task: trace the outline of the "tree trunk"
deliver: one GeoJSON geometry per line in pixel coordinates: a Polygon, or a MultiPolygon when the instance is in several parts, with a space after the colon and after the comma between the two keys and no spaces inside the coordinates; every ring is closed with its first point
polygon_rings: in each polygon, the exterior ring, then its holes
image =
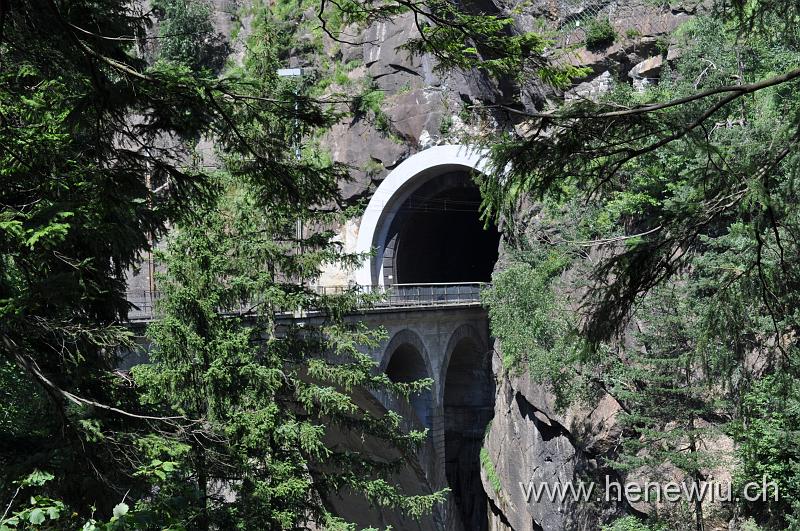
{"type": "MultiPolygon", "coordinates": [[[[699,471],[696,468],[692,473],[692,480],[696,494],[694,502],[694,508],[696,523],[696,531],[704,531],[703,511],[702,504],[703,500],[701,494],[701,487],[700,483],[702,479],[699,471]]],[[[690,450],[693,454],[697,452],[697,447],[694,434],[690,434],[690,450]]],[[[694,422],[690,422],[690,429],[693,429],[694,422]]]]}
{"type": "Polygon", "coordinates": [[[201,531],[209,531],[208,498],[208,479],[206,467],[206,461],[205,450],[199,443],[195,448],[197,472],[197,483],[200,499],[200,513],[197,522],[197,529],[201,531]]]}

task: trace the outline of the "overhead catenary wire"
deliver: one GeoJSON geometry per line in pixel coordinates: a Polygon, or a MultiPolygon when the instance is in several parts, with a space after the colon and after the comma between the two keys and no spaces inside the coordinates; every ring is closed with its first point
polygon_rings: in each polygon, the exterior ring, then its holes
{"type": "Polygon", "coordinates": [[[386,211],[388,206],[393,212],[406,212],[410,211],[421,212],[433,212],[437,211],[446,212],[457,212],[472,213],[480,211],[481,201],[460,199],[438,198],[421,199],[417,197],[411,196],[395,208],[391,208],[392,201],[371,201],[365,211],[386,211]]]}

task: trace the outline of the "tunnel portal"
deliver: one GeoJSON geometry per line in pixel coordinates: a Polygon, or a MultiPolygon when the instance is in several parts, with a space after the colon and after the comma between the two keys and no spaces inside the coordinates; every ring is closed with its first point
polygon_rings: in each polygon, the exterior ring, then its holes
{"type": "Polygon", "coordinates": [[[414,191],[400,206],[389,228],[384,261],[385,284],[408,284],[488,282],[497,259],[500,236],[495,226],[484,227],[484,223],[480,218],[481,194],[468,173],[462,171],[449,173],[435,178],[414,191]]]}

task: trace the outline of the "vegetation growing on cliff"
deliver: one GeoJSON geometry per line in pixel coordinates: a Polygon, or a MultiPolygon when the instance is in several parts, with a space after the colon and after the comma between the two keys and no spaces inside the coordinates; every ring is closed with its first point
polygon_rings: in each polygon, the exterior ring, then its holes
{"type": "Polygon", "coordinates": [[[513,374],[529,370],[537,380],[551,382],[562,404],[567,403],[574,394],[571,384],[574,374],[563,371],[564,365],[577,363],[582,354],[581,339],[574,332],[576,324],[565,299],[555,288],[559,276],[569,263],[568,257],[541,249],[519,254],[511,266],[494,275],[491,288],[483,292],[483,301],[488,307],[493,332],[501,341],[504,367],[513,374]]]}
{"type": "MultiPolygon", "coordinates": [[[[504,179],[483,180],[487,212],[515,218],[531,197],[552,206],[541,223],[517,227],[517,238],[535,251],[495,277],[498,284],[487,298],[497,338],[520,350],[519,326],[530,326],[529,364],[535,376],[570,373],[574,387],[592,387],[615,396],[622,408],[623,447],[610,466],[629,471],[673,467],[691,483],[700,483],[723,460],[717,441],[725,434],[735,443],[737,485],[767,477],[780,483],[780,500],[741,502],[739,509],[767,528],[792,527],[798,515],[796,386],[798,375],[798,276],[800,220],[794,203],[797,194],[800,54],[797,27],[778,20],[778,5],[752,4],[737,17],[700,18],[682,28],[677,38],[682,56],[664,69],[659,83],[640,92],[622,83],[600,102],[580,101],[550,114],[530,114],[532,137],[500,142],[493,148],[496,168],[511,168],[504,179]],[[532,289],[551,267],[540,258],[552,254],[568,257],[567,276],[556,293],[581,310],[561,338],[580,337],[588,347],[581,358],[552,348],[542,351],[536,334],[562,328],[564,319],[529,322],[533,314],[525,300],[553,296],[552,286],[540,286],[536,295],[516,293],[532,289]]],[[[696,503],[689,523],[701,530],[709,515],[696,503]]],[[[565,385],[563,377],[550,380],[557,387],[565,385]]]]}
{"type": "Polygon", "coordinates": [[[586,30],[585,44],[588,49],[596,49],[601,47],[608,46],[613,43],[616,38],[616,32],[608,19],[601,20],[591,20],[587,25],[586,30]]]}
{"type": "Polygon", "coordinates": [[[481,448],[480,453],[480,461],[482,470],[484,471],[495,492],[500,493],[502,489],[501,482],[493,463],[491,456],[485,448],[481,448]]]}

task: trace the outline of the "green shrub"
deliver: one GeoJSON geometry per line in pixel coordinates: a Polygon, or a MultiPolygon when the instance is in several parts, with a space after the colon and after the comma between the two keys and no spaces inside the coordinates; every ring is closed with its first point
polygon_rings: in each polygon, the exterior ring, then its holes
{"type": "Polygon", "coordinates": [[[661,526],[651,526],[646,524],[634,516],[628,515],[616,520],[609,525],[601,528],[602,531],[660,531],[664,528],[661,526]]]}
{"type": "Polygon", "coordinates": [[[480,462],[494,491],[498,493],[502,490],[502,485],[499,477],[494,467],[491,457],[485,447],[480,449],[480,462]]]}
{"type": "Polygon", "coordinates": [[[379,175],[384,169],[384,165],[378,160],[371,158],[364,164],[364,171],[368,176],[373,177],[379,175]]]}
{"type": "Polygon", "coordinates": [[[586,27],[585,45],[588,49],[592,49],[606,47],[613,43],[617,36],[616,32],[608,19],[601,20],[592,20],[586,27]]]}
{"type": "Polygon", "coordinates": [[[453,119],[451,115],[446,115],[442,117],[439,128],[441,135],[446,136],[450,131],[453,125],[453,119]]]}
{"type": "Polygon", "coordinates": [[[577,341],[570,335],[571,328],[561,298],[553,292],[552,283],[562,272],[568,263],[566,258],[555,253],[548,253],[533,263],[515,262],[505,269],[493,275],[492,286],[483,292],[482,299],[488,310],[493,332],[502,345],[504,367],[516,373],[528,367],[537,381],[545,381],[564,366],[565,350],[571,350],[577,341]]]}
{"type": "Polygon", "coordinates": [[[627,38],[630,39],[634,39],[642,36],[642,34],[638,29],[634,28],[629,28],[625,33],[627,38]]]}
{"type": "Polygon", "coordinates": [[[391,130],[391,121],[388,115],[381,109],[385,98],[384,91],[373,86],[369,86],[365,91],[354,99],[354,104],[356,111],[356,116],[366,116],[373,124],[378,131],[389,134],[391,130]]]}

